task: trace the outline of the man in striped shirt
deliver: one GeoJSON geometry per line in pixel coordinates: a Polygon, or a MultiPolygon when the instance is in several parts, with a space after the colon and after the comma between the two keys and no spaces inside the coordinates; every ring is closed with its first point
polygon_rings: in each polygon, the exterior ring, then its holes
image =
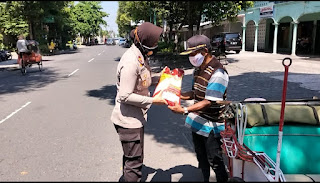
{"type": "Polygon", "coordinates": [[[189,100],[194,99],[195,103],[192,105],[187,107],[183,107],[176,103],[176,106],[168,106],[174,113],[189,114],[186,118],[185,125],[191,129],[196,154],[205,182],[209,182],[210,172],[210,166],[215,171],[217,182],[226,182],[228,179],[228,175],[225,169],[224,163],[222,158],[221,149],[222,142],[221,141],[220,131],[224,130],[224,126],[223,119],[219,118],[225,108],[222,101],[226,99],[226,93],[229,80],[229,77],[227,72],[220,62],[211,54],[211,49],[210,39],[203,35],[196,35],[187,40],[188,49],[180,54],[183,55],[189,55],[189,62],[195,67],[192,84],[192,90],[181,94],[181,100],[189,100]]]}

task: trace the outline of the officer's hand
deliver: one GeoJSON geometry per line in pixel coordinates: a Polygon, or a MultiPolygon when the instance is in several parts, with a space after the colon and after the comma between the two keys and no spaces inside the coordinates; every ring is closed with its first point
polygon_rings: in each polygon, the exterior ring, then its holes
{"type": "Polygon", "coordinates": [[[157,94],[157,95],[153,97],[153,104],[162,105],[168,105],[167,101],[166,100],[162,98],[162,95],[163,91],[161,91],[161,92],[157,94]]]}
{"type": "Polygon", "coordinates": [[[183,114],[184,112],[184,111],[183,107],[179,104],[178,105],[178,101],[177,103],[176,101],[174,106],[169,106],[167,107],[175,113],[178,113],[183,114]]]}

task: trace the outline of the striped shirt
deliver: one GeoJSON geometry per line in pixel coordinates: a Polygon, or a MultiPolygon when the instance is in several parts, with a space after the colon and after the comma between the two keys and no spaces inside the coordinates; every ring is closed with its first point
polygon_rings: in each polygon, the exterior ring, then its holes
{"type": "MultiPolygon", "coordinates": [[[[195,88],[204,92],[205,92],[205,97],[204,98],[211,101],[222,101],[223,99],[224,94],[227,88],[229,80],[229,77],[227,73],[224,69],[220,68],[218,68],[211,76],[206,87],[201,85],[193,80],[192,82],[194,87],[195,88]],[[205,87],[205,91],[204,90],[205,87]]],[[[221,132],[220,131],[224,130],[224,123],[222,122],[208,120],[207,118],[202,117],[202,116],[206,116],[204,112],[201,117],[198,113],[189,113],[187,117],[184,125],[192,129],[195,133],[208,137],[211,131],[213,130],[215,134],[219,134],[221,132]]],[[[207,68],[211,67],[212,66],[208,66],[207,68]]],[[[195,102],[200,102],[196,100],[195,102]]]]}

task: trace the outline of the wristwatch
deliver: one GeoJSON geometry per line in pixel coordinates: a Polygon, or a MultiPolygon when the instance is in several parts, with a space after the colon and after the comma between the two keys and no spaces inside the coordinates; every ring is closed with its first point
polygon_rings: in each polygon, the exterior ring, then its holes
{"type": "Polygon", "coordinates": [[[184,111],[183,115],[187,115],[189,113],[187,107],[183,107],[184,111]]]}

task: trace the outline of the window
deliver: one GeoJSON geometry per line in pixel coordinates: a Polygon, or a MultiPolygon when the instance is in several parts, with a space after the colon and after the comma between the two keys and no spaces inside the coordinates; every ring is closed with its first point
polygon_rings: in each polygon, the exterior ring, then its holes
{"type": "Polygon", "coordinates": [[[226,40],[234,39],[235,38],[239,38],[240,36],[240,35],[236,33],[234,34],[226,34],[226,40]]]}

